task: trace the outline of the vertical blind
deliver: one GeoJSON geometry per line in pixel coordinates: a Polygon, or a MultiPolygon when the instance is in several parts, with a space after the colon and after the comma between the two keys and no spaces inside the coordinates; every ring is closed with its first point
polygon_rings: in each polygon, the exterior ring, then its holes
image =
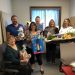
{"type": "Polygon", "coordinates": [[[43,22],[44,28],[48,26],[49,24],[49,22],[52,18],[55,22],[56,27],[60,28],[59,27],[60,18],[59,20],[60,16],[60,9],[58,8],[32,8],[31,11],[31,21],[32,21],[36,22],[35,21],[36,16],[40,16],[41,22],[42,24],[43,22]]]}

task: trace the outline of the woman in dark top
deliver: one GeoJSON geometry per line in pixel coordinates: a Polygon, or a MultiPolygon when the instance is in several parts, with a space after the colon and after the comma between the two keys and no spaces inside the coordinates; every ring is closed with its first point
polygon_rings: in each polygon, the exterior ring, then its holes
{"type": "Polygon", "coordinates": [[[47,38],[48,36],[49,35],[58,34],[59,32],[58,28],[56,26],[55,28],[55,23],[53,19],[51,19],[49,23],[49,26],[45,28],[44,32],[45,32],[44,34],[47,38]]]}
{"type": "MultiPolygon", "coordinates": [[[[46,46],[46,52],[47,50],[46,57],[48,62],[52,61],[50,62],[55,63],[55,56],[56,44],[54,43],[47,43],[46,46]]],[[[58,34],[59,32],[58,28],[56,26],[55,28],[55,23],[53,19],[51,19],[49,23],[49,27],[46,27],[45,30],[45,36],[47,37],[54,34],[58,34]]]]}
{"type": "Polygon", "coordinates": [[[20,56],[20,52],[15,43],[15,39],[13,35],[12,37],[11,34],[7,39],[8,44],[5,51],[4,55],[4,59],[7,61],[8,61],[12,62],[10,64],[6,64],[6,67],[16,69],[20,70],[19,71],[19,75],[31,75],[31,68],[27,60],[19,58],[23,56],[20,56]],[[20,64],[23,63],[25,65],[20,64]]]}
{"type": "Polygon", "coordinates": [[[27,36],[28,45],[27,43],[27,49],[28,53],[31,53],[31,57],[30,62],[32,66],[32,70],[34,70],[35,58],[36,56],[37,61],[40,66],[40,71],[43,75],[44,72],[42,59],[42,54],[41,53],[35,54],[33,53],[32,44],[32,38],[37,36],[38,35],[36,23],[35,22],[31,22],[29,29],[30,31],[29,37],[30,35],[29,39],[27,36]]]}

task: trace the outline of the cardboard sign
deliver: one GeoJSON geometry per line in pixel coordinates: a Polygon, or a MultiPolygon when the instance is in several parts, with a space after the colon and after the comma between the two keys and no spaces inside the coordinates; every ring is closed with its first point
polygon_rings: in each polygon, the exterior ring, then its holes
{"type": "Polygon", "coordinates": [[[44,40],[42,38],[34,37],[32,39],[32,49],[34,54],[43,53],[44,53],[44,40]]]}

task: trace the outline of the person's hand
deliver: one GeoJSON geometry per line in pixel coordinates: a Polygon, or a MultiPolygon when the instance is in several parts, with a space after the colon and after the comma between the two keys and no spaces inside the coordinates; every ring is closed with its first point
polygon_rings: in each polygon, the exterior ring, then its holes
{"type": "Polygon", "coordinates": [[[18,36],[15,37],[16,41],[20,41],[20,37],[18,36]]]}
{"type": "Polygon", "coordinates": [[[23,59],[25,60],[20,60],[20,62],[25,63],[26,63],[30,60],[27,59],[23,59]]]}
{"type": "Polygon", "coordinates": [[[31,54],[28,54],[30,60],[31,57],[31,54]]]}

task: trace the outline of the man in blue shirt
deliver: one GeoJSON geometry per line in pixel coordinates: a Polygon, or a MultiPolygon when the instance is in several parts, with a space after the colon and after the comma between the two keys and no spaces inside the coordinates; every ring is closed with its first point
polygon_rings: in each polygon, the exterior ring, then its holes
{"type": "Polygon", "coordinates": [[[37,26],[37,30],[41,32],[43,31],[43,24],[40,23],[40,17],[38,15],[35,19],[36,24],[37,26]]]}
{"type": "Polygon", "coordinates": [[[18,21],[18,17],[15,15],[14,14],[11,18],[12,24],[8,25],[6,28],[7,37],[9,37],[11,35],[15,36],[16,40],[16,44],[20,46],[21,49],[23,44],[24,44],[24,40],[20,38],[23,38],[24,36],[24,29],[23,25],[19,24],[18,21]],[[22,33],[22,34],[21,35],[21,33],[22,33]]]}

